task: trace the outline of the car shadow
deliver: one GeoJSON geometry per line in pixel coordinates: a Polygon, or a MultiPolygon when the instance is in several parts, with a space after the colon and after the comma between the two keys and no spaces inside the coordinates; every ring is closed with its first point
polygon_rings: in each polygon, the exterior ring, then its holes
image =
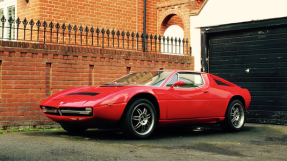
{"type": "MultiPolygon", "coordinates": [[[[158,128],[155,132],[152,137],[154,139],[166,138],[179,137],[193,137],[212,136],[216,136],[220,135],[224,136],[225,135],[235,134],[236,135],[237,133],[223,131],[220,125],[198,125],[196,126],[186,126],[172,127],[168,127],[158,128]]],[[[256,127],[245,127],[239,132],[242,133],[252,131],[254,131],[254,128],[256,127]]]]}
{"type": "MultiPolygon", "coordinates": [[[[105,140],[124,141],[131,140],[131,139],[124,136],[120,129],[90,129],[80,134],[77,134],[69,133],[63,130],[55,131],[41,131],[27,132],[23,135],[34,136],[51,137],[55,137],[64,138],[76,141],[79,140],[79,141],[84,139],[87,140],[96,140],[94,141],[105,140]]],[[[202,125],[198,126],[188,126],[166,127],[161,127],[156,129],[152,136],[145,140],[156,140],[172,138],[183,137],[198,137],[207,136],[224,135],[228,133],[224,131],[219,127],[221,126],[217,125],[202,125]]],[[[244,127],[244,129],[240,132],[244,132],[253,131],[254,127],[244,127]]]]}
{"type": "Polygon", "coordinates": [[[90,140],[124,140],[126,139],[120,130],[121,129],[90,129],[86,131],[79,134],[75,133],[71,133],[64,131],[66,130],[52,131],[37,131],[24,133],[24,135],[32,136],[49,137],[55,137],[64,138],[75,141],[90,140]]]}
{"type": "Polygon", "coordinates": [[[219,125],[210,125],[188,126],[165,127],[157,128],[155,132],[148,139],[140,140],[136,140],[130,139],[124,136],[120,129],[92,129],[80,134],[72,134],[63,130],[57,131],[46,131],[24,132],[23,135],[45,137],[55,137],[58,139],[66,139],[69,141],[75,141],[81,143],[86,141],[90,143],[111,144],[127,144],[145,149],[150,149],[155,148],[172,150],[173,149],[189,149],[216,154],[243,157],[249,157],[236,150],[229,148],[240,144],[251,145],[258,145],[262,146],[267,145],[287,145],[287,137],[286,133],[278,131],[278,129],[264,126],[248,124],[239,132],[224,132],[219,125]],[[277,136],[269,135],[271,133],[276,133],[277,136]]]}

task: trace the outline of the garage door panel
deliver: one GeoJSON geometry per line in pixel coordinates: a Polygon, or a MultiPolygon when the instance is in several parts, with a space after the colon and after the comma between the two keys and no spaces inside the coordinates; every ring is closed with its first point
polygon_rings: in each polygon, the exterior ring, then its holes
{"type": "MultiPolygon", "coordinates": [[[[213,72],[212,74],[216,75],[225,79],[232,82],[236,82],[234,81],[229,80],[232,79],[241,78],[246,79],[250,77],[251,76],[245,73],[237,74],[239,73],[233,74],[235,73],[220,73],[219,71],[217,72],[213,72]]],[[[265,73],[256,73],[251,75],[253,76],[251,77],[265,77],[269,76],[270,78],[279,77],[277,78],[286,77],[283,79],[286,79],[287,75],[287,74],[283,73],[278,73],[270,75],[266,75],[265,73]]]]}
{"type": "Polygon", "coordinates": [[[250,83],[255,82],[271,82],[275,83],[279,82],[277,83],[283,82],[287,82],[287,77],[248,77],[248,79],[245,78],[247,77],[229,77],[229,79],[228,77],[229,81],[234,82],[243,82],[241,83],[252,82],[250,83]]]}
{"type": "Polygon", "coordinates": [[[285,91],[250,91],[250,94],[256,96],[278,96],[287,97],[287,92],[285,91]]]}
{"type": "MultiPolygon", "coordinates": [[[[264,89],[260,88],[259,84],[258,86],[250,86],[243,83],[234,82],[237,84],[238,84],[238,86],[249,89],[249,90],[254,92],[255,95],[255,92],[283,92],[286,91],[282,88],[287,88],[285,84],[284,87],[280,87],[276,86],[272,87],[266,86],[268,87],[264,87],[264,89]]],[[[262,86],[265,84],[261,84],[262,86]]],[[[277,93],[278,96],[279,93],[277,93]]]]}
{"type": "Polygon", "coordinates": [[[274,110],[275,111],[269,110],[252,110],[254,111],[250,111],[246,114],[247,118],[247,121],[258,123],[271,124],[279,124],[284,123],[284,120],[287,119],[286,111],[274,110]],[[260,119],[255,119],[258,118],[260,119]]]}
{"type": "Polygon", "coordinates": [[[211,70],[213,75],[214,74],[223,77],[227,77],[225,76],[232,77],[253,77],[267,77],[265,76],[272,77],[287,77],[287,72],[282,72],[287,70],[287,68],[285,67],[283,68],[258,68],[260,69],[254,68],[250,68],[249,70],[249,74],[246,70],[249,68],[235,69],[219,69],[211,70]]]}
{"type": "Polygon", "coordinates": [[[282,46],[279,48],[275,48],[265,49],[267,48],[261,49],[257,49],[255,48],[250,50],[246,50],[230,51],[225,51],[225,50],[217,52],[213,51],[212,52],[212,57],[216,57],[231,56],[241,56],[245,55],[253,57],[252,56],[252,55],[269,54],[278,54],[283,53],[283,54],[287,53],[287,46],[282,46]]]}
{"type": "Polygon", "coordinates": [[[266,107],[271,106],[279,106],[286,107],[287,106],[287,102],[283,102],[281,101],[275,102],[271,100],[265,101],[253,101],[252,99],[253,105],[262,106],[266,106],[264,107],[268,106],[266,107]]]}
{"type": "Polygon", "coordinates": [[[217,45],[213,45],[215,44],[210,45],[210,52],[230,51],[250,50],[251,50],[255,48],[266,49],[275,48],[279,48],[287,45],[287,39],[278,39],[274,40],[267,40],[246,42],[242,42],[234,43],[233,42],[217,45]]]}
{"type": "Polygon", "coordinates": [[[276,26],[278,27],[262,28],[254,29],[234,31],[222,33],[218,33],[210,34],[210,39],[212,42],[216,42],[218,40],[224,40],[226,39],[228,41],[236,41],[236,38],[247,37],[265,36],[268,35],[279,35],[287,33],[287,27],[285,26],[276,26]]]}
{"type": "Polygon", "coordinates": [[[262,62],[255,64],[248,64],[248,66],[244,65],[246,64],[241,64],[244,63],[244,59],[242,62],[241,60],[241,63],[239,61],[235,63],[234,61],[234,63],[226,61],[218,61],[222,63],[219,65],[209,65],[213,68],[220,69],[226,69],[227,66],[230,69],[247,69],[245,68],[254,69],[259,68],[263,69],[270,68],[278,68],[280,70],[282,68],[286,68],[287,66],[287,64],[284,62],[279,62],[275,64],[273,63],[269,63],[271,62],[267,63],[262,62]],[[226,65],[224,65],[222,64],[226,63],[226,65]]]}
{"type": "MultiPolygon", "coordinates": [[[[253,97],[252,100],[252,104],[255,105],[262,105],[266,106],[267,105],[272,106],[276,105],[277,106],[285,106],[286,108],[287,104],[287,101],[285,101],[284,98],[276,97],[274,97],[268,96],[263,98],[261,97],[253,97]]],[[[286,100],[287,100],[287,97],[285,97],[286,100]]]]}
{"type": "MultiPolygon", "coordinates": [[[[270,105],[251,105],[248,110],[249,113],[254,110],[269,111],[284,111],[285,115],[286,114],[287,110],[286,106],[282,106],[270,105]]],[[[259,115],[257,116],[262,118],[262,116],[259,115]]]]}
{"type": "Polygon", "coordinates": [[[213,45],[220,45],[232,42],[233,43],[238,43],[245,42],[247,43],[255,41],[268,40],[270,41],[278,39],[286,39],[287,37],[287,33],[275,33],[277,34],[263,33],[259,33],[264,31],[258,31],[260,32],[254,35],[243,36],[233,37],[226,38],[226,37],[211,39],[210,43],[213,45]]]}
{"type": "MultiPolygon", "coordinates": [[[[240,65],[248,63],[249,64],[258,64],[262,63],[267,64],[274,64],[275,60],[277,63],[280,63],[280,65],[276,65],[279,67],[286,66],[287,58],[287,54],[285,53],[278,53],[280,54],[275,53],[274,54],[270,54],[252,55],[254,56],[248,55],[241,55],[234,57],[234,55],[226,56],[215,56],[210,58],[210,66],[217,65],[223,65],[223,67],[226,63],[226,65],[231,64],[240,64],[240,65]]],[[[216,66],[215,68],[217,68],[216,66]]]]}
{"type": "MultiPolygon", "coordinates": [[[[247,88],[252,91],[286,91],[287,87],[287,83],[283,82],[251,82],[253,83],[249,82],[248,83],[244,82],[236,82],[236,84],[242,87],[247,88]]],[[[260,80],[263,81],[265,80],[260,80]]]]}

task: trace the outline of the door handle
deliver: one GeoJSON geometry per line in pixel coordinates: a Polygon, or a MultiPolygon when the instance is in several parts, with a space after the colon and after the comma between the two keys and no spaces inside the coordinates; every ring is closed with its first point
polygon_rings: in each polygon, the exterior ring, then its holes
{"type": "Polygon", "coordinates": [[[208,92],[207,88],[206,90],[201,90],[205,93],[209,93],[208,92]]]}

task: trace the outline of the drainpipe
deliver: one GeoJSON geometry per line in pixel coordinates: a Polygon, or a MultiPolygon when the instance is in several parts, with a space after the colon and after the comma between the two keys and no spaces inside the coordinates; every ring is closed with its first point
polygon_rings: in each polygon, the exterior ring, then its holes
{"type": "MultiPolygon", "coordinates": [[[[143,21],[143,34],[145,38],[146,32],[146,0],[144,0],[144,6],[143,21]]],[[[144,37],[143,42],[143,46],[142,49],[143,47],[143,52],[146,52],[146,41],[144,37]]]]}

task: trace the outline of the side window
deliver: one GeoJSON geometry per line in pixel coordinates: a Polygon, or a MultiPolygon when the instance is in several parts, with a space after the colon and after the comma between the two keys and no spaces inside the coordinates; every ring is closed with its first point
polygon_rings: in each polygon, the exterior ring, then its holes
{"type": "Polygon", "coordinates": [[[203,85],[203,81],[201,76],[202,75],[198,73],[194,73],[182,72],[183,73],[179,73],[179,80],[183,81],[185,84],[183,86],[177,87],[180,88],[195,88],[203,85]]]}
{"type": "MultiPolygon", "coordinates": [[[[15,22],[15,6],[12,6],[8,7],[8,20],[11,16],[12,18],[15,22]]],[[[9,27],[8,30],[8,37],[9,37],[11,33],[11,39],[14,40],[15,38],[15,23],[12,24],[12,28],[11,31],[9,27]]],[[[8,22],[7,24],[10,26],[10,25],[8,22]]]]}
{"type": "Polygon", "coordinates": [[[217,85],[230,86],[218,80],[214,79],[214,81],[215,81],[217,85]]]}
{"type": "Polygon", "coordinates": [[[17,16],[17,0],[0,0],[0,19],[4,16],[6,20],[6,22],[4,22],[4,27],[1,21],[0,22],[0,38],[1,40],[4,39],[6,40],[10,38],[15,40],[16,34],[15,25],[15,20],[17,16]],[[9,20],[10,16],[14,21],[12,24],[11,28],[10,30],[10,25],[8,20],[9,20]],[[11,34],[11,38],[10,36],[11,34]]]}
{"type": "Polygon", "coordinates": [[[195,88],[203,85],[203,81],[201,76],[202,75],[198,73],[184,72],[179,72],[181,73],[177,73],[172,76],[168,82],[166,86],[167,87],[171,87],[175,82],[179,80],[184,82],[185,83],[184,85],[179,87],[174,87],[177,88],[195,88]]]}
{"type": "Polygon", "coordinates": [[[166,86],[167,87],[171,87],[178,79],[178,73],[177,73],[173,75],[168,82],[166,86]]]}

